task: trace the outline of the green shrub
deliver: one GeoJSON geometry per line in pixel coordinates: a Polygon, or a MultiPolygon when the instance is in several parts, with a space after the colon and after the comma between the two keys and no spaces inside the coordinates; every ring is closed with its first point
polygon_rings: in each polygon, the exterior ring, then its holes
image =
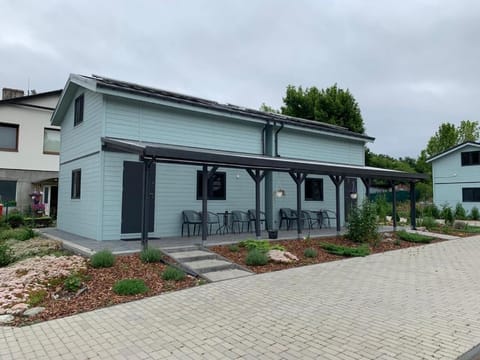
{"type": "Polygon", "coordinates": [[[116,282],[113,286],[113,290],[116,294],[121,295],[131,295],[142,294],[148,292],[149,290],[144,281],[140,279],[124,279],[116,282]]]}
{"type": "Polygon", "coordinates": [[[186,275],[184,271],[175,267],[171,266],[169,266],[163,271],[162,275],[162,279],[167,281],[169,280],[180,281],[184,279],[186,275]]]}
{"type": "Polygon", "coordinates": [[[434,229],[439,226],[433,217],[425,216],[420,221],[418,225],[421,226],[423,226],[429,230],[430,230],[434,229]]]}
{"type": "Polygon", "coordinates": [[[419,234],[414,233],[410,233],[404,230],[401,230],[396,233],[398,237],[405,241],[409,242],[418,243],[430,243],[434,238],[427,236],[419,234]]]}
{"type": "Polygon", "coordinates": [[[454,220],[454,215],[452,209],[446,204],[445,203],[442,207],[441,214],[440,212],[440,217],[445,220],[445,224],[448,225],[452,225],[454,220]]]}
{"type": "Polygon", "coordinates": [[[377,196],[375,199],[375,210],[378,217],[381,222],[384,222],[388,213],[390,207],[387,202],[386,197],[383,193],[382,195],[377,196]]]}
{"type": "Polygon", "coordinates": [[[143,263],[152,263],[159,262],[162,260],[163,256],[162,252],[158,249],[152,248],[147,248],[140,253],[140,258],[143,263]]]}
{"type": "Polygon", "coordinates": [[[316,258],[318,254],[318,251],[316,249],[312,248],[306,248],[304,251],[304,256],[308,258],[316,258]]]}
{"type": "Polygon", "coordinates": [[[232,252],[238,252],[239,250],[239,246],[236,244],[232,244],[228,246],[229,251],[232,252]]]}
{"type": "Polygon", "coordinates": [[[24,216],[19,213],[12,213],[7,216],[6,221],[9,225],[9,226],[13,228],[17,228],[23,225],[24,223],[24,216]]]}
{"type": "Polygon", "coordinates": [[[14,261],[14,257],[13,252],[10,246],[6,244],[1,244],[0,247],[0,267],[4,267],[10,264],[14,261]]]}
{"type": "Polygon", "coordinates": [[[255,249],[263,252],[267,252],[272,249],[284,251],[285,249],[283,246],[279,245],[273,245],[267,240],[262,240],[248,239],[239,243],[239,246],[244,247],[249,251],[253,250],[255,249]]]}
{"type": "Polygon", "coordinates": [[[63,288],[68,291],[71,292],[75,292],[80,289],[81,286],[83,281],[83,277],[79,274],[71,274],[64,280],[63,284],[63,288]]]}
{"type": "Polygon", "coordinates": [[[455,219],[464,220],[467,218],[466,212],[461,203],[457,203],[454,212],[454,217],[455,219]]]}
{"type": "Polygon", "coordinates": [[[115,261],[115,257],[110,250],[106,249],[105,249],[98,252],[93,255],[92,256],[90,260],[91,266],[95,268],[106,268],[111,267],[113,266],[115,261]]]}
{"type": "Polygon", "coordinates": [[[28,296],[27,304],[31,307],[34,307],[40,305],[45,299],[47,295],[47,291],[43,289],[39,289],[41,290],[35,290],[30,292],[28,296]]]}
{"type": "Polygon", "coordinates": [[[34,237],[37,235],[33,229],[29,228],[16,228],[12,229],[2,230],[0,232],[0,240],[6,240],[13,239],[21,241],[24,241],[34,237]]]}
{"type": "Polygon", "coordinates": [[[328,252],[332,254],[343,256],[352,257],[362,257],[366,256],[370,254],[370,250],[366,244],[364,244],[358,247],[351,247],[343,246],[327,243],[320,243],[320,247],[321,247],[328,252]]]}
{"type": "Polygon", "coordinates": [[[365,200],[361,207],[353,207],[349,217],[346,237],[352,241],[361,243],[369,241],[374,242],[378,241],[379,236],[376,219],[376,211],[375,206],[372,202],[365,200]]]}
{"type": "Polygon", "coordinates": [[[479,220],[480,218],[480,214],[479,209],[475,206],[473,207],[472,208],[470,214],[471,219],[474,220],[479,220]]]}
{"type": "Polygon", "coordinates": [[[258,249],[251,249],[247,254],[245,261],[246,264],[250,266],[259,266],[266,265],[268,262],[268,257],[265,252],[258,249]]]}
{"type": "Polygon", "coordinates": [[[435,219],[439,218],[440,216],[440,212],[438,208],[435,204],[428,204],[430,205],[426,205],[423,210],[423,216],[426,217],[431,217],[435,219]]]}

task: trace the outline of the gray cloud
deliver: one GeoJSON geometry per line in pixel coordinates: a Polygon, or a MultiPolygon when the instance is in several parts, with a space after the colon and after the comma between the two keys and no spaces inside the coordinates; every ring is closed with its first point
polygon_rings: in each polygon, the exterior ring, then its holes
{"type": "Polygon", "coordinates": [[[41,91],[62,88],[69,73],[99,74],[230,103],[257,108],[263,102],[278,108],[288,84],[325,88],[335,83],[344,88],[349,88],[359,102],[369,135],[376,137],[376,142],[370,146],[373,151],[394,156],[417,156],[441,123],[446,121],[457,123],[464,119],[477,120],[477,108],[480,48],[476,45],[480,29],[480,3],[473,1],[415,1],[389,2],[377,0],[367,1],[288,1],[284,0],[244,1],[197,0],[193,1],[125,1],[77,2],[47,1],[38,2],[1,0],[0,20],[3,30],[0,36],[0,86],[26,88],[29,80],[30,87],[41,91]]]}

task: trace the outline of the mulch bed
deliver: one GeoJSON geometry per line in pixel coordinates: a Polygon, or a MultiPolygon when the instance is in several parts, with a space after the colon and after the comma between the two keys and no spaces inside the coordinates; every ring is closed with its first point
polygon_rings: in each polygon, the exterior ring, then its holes
{"type": "Polygon", "coordinates": [[[55,288],[48,288],[48,295],[44,301],[38,305],[47,309],[35,317],[27,318],[17,317],[14,325],[18,325],[47,320],[68,316],[112,305],[131,301],[175,290],[178,290],[198,285],[199,281],[197,278],[187,275],[185,279],[181,281],[165,281],[161,278],[161,274],[167,265],[160,263],[142,263],[138,254],[132,255],[117,256],[114,266],[110,268],[102,268],[96,269],[89,266],[84,274],[86,279],[84,284],[88,289],[79,295],[62,293],[60,284],[55,288]],[[138,278],[144,280],[149,289],[148,293],[137,295],[122,296],[114,293],[112,289],[114,283],[118,280],[129,278],[138,278]],[[54,298],[54,294],[61,295],[56,301],[54,298]]]}
{"type": "MultiPolygon", "coordinates": [[[[233,252],[229,249],[229,245],[222,245],[210,247],[211,250],[232,261],[247,268],[256,273],[262,273],[286,269],[296,267],[344,259],[347,257],[330,254],[319,246],[319,243],[328,243],[351,247],[357,247],[360,245],[351,241],[343,237],[330,237],[326,238],[313,238],[309,240],[294,240],[272,241],[272,244],[277,244],[282,246],[288,251],[297,256],[299,260],[291,263],[278,263],[270,262],[263,266],[250,266],[246,265],[245,260],[248,250],[239,246],[239,251],[233,252]],[[308,258],[303,255],[306,248],[313,248],[317,250],[318,254],[316,258],[308,258]]],[[[386,241],[382,240],[376,247],[369,246],[371,254],[379,253],[406,248],[425,245],[425,244],[414,243],[401,240],[395,241],[397,238],[394,233],[390,234],[391,241],[386,241]]],[[[432,243],[443,241],[436,238],[432,243]]]]}

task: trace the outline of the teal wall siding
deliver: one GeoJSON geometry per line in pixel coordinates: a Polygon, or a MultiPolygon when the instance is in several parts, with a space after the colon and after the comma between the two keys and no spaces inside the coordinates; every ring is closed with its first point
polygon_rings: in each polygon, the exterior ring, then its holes
{"type": "Polygon", "coordinates": [[[76,97],[84,92],[84,118],[83,122],[75,127],[73,126],[74,108],[74,100],[71,104],[61,125],[61,140],[60,163],[74,159],[100,150],[101,146],[101,142],[103,117],[103,99],[102,95],[86,90],[77,92],[76,97]]]}
{"type": "Polygon", "coordinates": [[[99,224],[99,217],[98,198],[101,193],[99,178],[100,174],[100,154],[100,153],[64,164],[60,167],[59,178],[58,211],[57,226],[59,229],[93,239],[98,239],[98,235],[97,231],[99,224]],[[71,184],[72,170],[81,169],[81,195],[80,199],[71,199],[71,184]]]}
{"type": "Polygon", "coordinates": [[[108,96],[106,103],[106,136],[170,144],[253,153],[261,153],[261,138],[262,124],[248,123],[229,118],[203,114],[198,114],[184,110],[171,108],[160,105],[154,105],[133,101],[122,100],[121,102],[108,96]]]}
{"type": "Polygon", "coordinates": [[[470,211],[473,206],[480,208],[480,203],[470,202],[462,202],[462,188],[480,187],[480,166],[461,166],[461,152],[472,151],[478,151],[478,147],[468,146],[459,150],[433,161],[432,166],[432,171],[434,182],[434,201],[437,206],[441,206],[447,204],[453,208],[460,201],[466,210],[470,211]]]}
{"type": "Polygon", "coordinates": [[[360,141],[356,141],[344,138],[319,134],[314,134],[304,131],[285,128],[279,132],[279,154],[283,157],[298,158],[346,164],[360,165],[364,165],[364,143],[360,141]]]}

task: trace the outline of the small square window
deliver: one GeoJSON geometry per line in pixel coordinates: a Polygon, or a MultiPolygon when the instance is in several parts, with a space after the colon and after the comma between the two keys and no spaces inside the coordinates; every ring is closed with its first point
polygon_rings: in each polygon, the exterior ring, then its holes
{"type": "Polygon", "coordinates": [[[4,123],[0,125],[0,151],[18,151],[18,135],[19,125],[13,124],[8,124],[4,123]]]}
{"type": "Polygon", "coordinates": [[[462,152],[461,155],[461,165],[464,166],[480,165],[480,151],[472,151],[470,152],[462,152]]]}
{"type": "Polygon", "coordinates": [[[305,181],[305,201],[323,201],[324,198],[323,193],[323,179],[315,178],[306,178],[305,181]]]}
{"type": "Polygon", "coordinates": [[[4,203],[8,201],[15,201],[16,199],[16,186],[17,182],[16,181],[4,180],[0,180],[0,203],[4,203]]]}
{"type": "Polygon", "coordinates": [[[44,133],[43,152],[46,154],[59,154],[60,150],[60,130],[56,129],[52,129],[46,128],[44,129],[44,133]]]}
{"type": "Polygon", "coordinates": [[[74,199],[80,199],[81,193],[81,169],[77,169],[72,171],[71,188],[71,198],[74,199]]]}
{"type": "Polygon", "coordinates": [[[75,99],[74,114],[74,126],[76,126],[83,122],[84,108],[84,96],[83,94],[81,95],[75,99]]]}
{"type": "MultiPolygon", "coordinates": [[[[208,179],[208,200],[226,200],[226,172],[216,172],[208,179]]],[[[202,188],[203,180],[202,171],[197,171],[197,200],[202,200],[202,188]]]]}
{"type": "Polygon", "coordinates": [[[463,188],[462,191],[462,201],[465,202],[480,202],[480,188],[463,188]]]}

